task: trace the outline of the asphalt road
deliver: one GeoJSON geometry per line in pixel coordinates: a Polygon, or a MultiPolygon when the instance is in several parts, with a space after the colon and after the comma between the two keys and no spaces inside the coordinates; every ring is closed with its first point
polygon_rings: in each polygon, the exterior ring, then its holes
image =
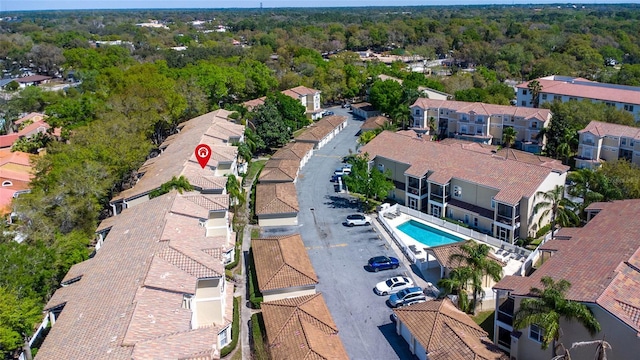
{"type": "Polygon", "coordinates": [[[384,303],[388,297],[376,295],[373,290],[376,283],[398,274],[411,274],[401,262],[400,268],[376,273],[366,271],[364,267],[370,257],[379,255],[396,256],[389,245],[373,226],[348,227],[341,225],[348,214],[358,211],[359,206],[349,195],[336,193],[330,178],[336,168],[340,166],[342,157],[351,151],[356,152],[356,135],[363,121],[353,119],[346,109],[336,107],[330,109],[337,115],[347,115],[349,124],[345,129],[321,149],[317,151],[300,172],[296,186],[300,208],[298,228],[263,228],[263,234],[269,236],[286,233],[299,232],[307,248],[309,256],[319,279],[318,291],[322,293],[339,330],[339,335],[351,359],[414,359],[406,342],[395,333],[395,325],[390,321],[391,309],[384,303]]]}

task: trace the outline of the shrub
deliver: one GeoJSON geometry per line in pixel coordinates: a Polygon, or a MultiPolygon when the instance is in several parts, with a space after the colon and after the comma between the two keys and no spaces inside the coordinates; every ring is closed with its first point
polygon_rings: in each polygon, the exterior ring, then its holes
{"type": "Polygon", "coordinates": [[[260,305],[263,300],[262,294],[259,291],[257,287],[257,276],[255,271],[252,250],[250,250],[249,262],[250,262],[248,269],[249,275],[249,292],[250,294],[249,301],[254,309],[259,309],[260,305]]]}
{"type": "Polygon", "coordinates": [[[221,358],[227,355],[236,348],[239,339],[240,325],[240,297],[235,297],[233,301],[233,310],[232,333],[232,341],[226,346],[221,349],[220,356],[221,358]]]}
{"type": "Polygon", "coordinates": [[[265,335],[264,322],[261,313],[257,313],[252,315],[251,319],[252,329],[253,348],[254,358],[257,360],[265,360],[269,359],[267,349],[264,343],[264,333],[265,335]]]}
{"type": "Polygon", "coordinates": [[[547,234],[551,229],[551,225],[549,224],[547,224],[539,229],[536,233],[536,238],[539,238],[547,234]]]}
{"type": "Polygon", "coordinates": [[[242,249],[242,245],[243,237],[244,226],[240,226],[236,233],[237,235],[235,247],[235,252],[234,261],[226,265],[225,268],[227,270],[233,270],[238,264],[240,258],[240,254],[242,249]]]}

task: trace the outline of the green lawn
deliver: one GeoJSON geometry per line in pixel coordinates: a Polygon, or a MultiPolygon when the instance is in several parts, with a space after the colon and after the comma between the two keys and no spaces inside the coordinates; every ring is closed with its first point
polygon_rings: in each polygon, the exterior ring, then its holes
{"type": "Polygon", "coordinates": [[[245,178],[247,181],[251,182],[264,166],[267,160],[256,160],[258,161],[253,161],[249,163],[248,169],[245,178]]]}
{"type": "Polygon", "coordinates": [[[479,325],[489,334],[489,338],[493,340],[494,326],[494,316],[495,310],[484,311],[480,312],[475,316],[472,317],[475,322],[479,325]]]}

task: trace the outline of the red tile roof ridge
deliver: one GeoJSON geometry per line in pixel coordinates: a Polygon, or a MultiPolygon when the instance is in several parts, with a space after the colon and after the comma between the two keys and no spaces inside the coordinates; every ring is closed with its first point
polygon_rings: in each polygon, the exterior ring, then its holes
{"type": "Polygon", "coordinates": [[[593,120],[583,129],[578,131],[578,133],[582,133],[589,132],[602,137],[607,135],[612,136],[623,136],[632,138],[636,139],[640,139],[640,128],[636,127],[618,124],[603,122],[593,120]]]}

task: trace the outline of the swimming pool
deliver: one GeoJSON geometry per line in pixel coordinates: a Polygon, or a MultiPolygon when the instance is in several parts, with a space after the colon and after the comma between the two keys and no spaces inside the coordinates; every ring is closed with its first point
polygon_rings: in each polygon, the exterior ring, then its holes
{"type": "Polygon", "coordinates": [[[417,241],[427,246],[432,247],[449,244],[461,241],[464,241],[464,239],[414,220],[410,220],[398,226],[397,229],[417,241]]]}

